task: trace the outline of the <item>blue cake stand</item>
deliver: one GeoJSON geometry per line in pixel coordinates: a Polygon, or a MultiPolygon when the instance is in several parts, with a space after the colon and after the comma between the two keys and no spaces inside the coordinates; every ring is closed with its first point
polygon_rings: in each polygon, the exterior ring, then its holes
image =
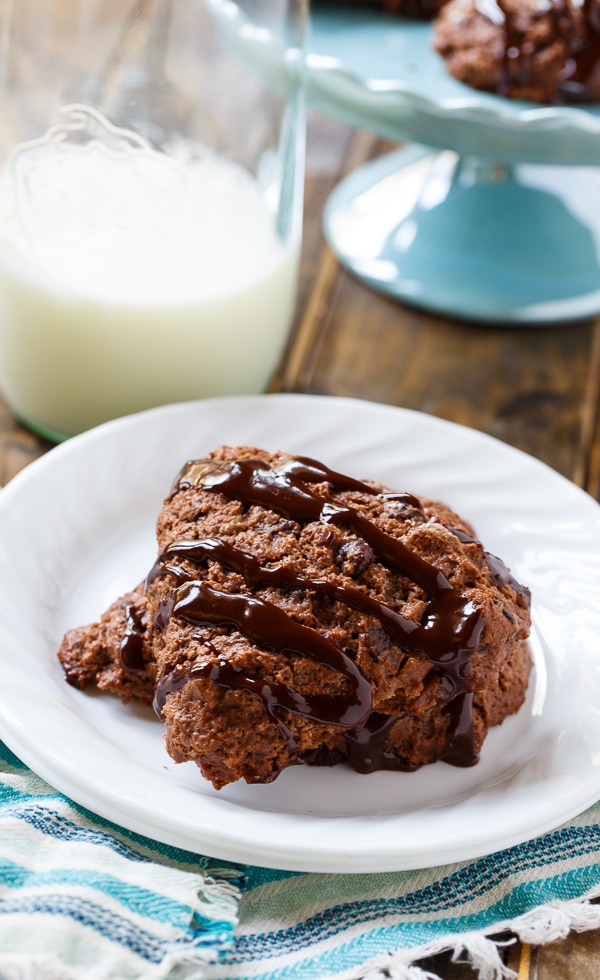
{"type": "Polygon", "coordinates": [[[409,146],[371,162],[346,177],[329,197],[324,214],[324,236],[339,259],[354,275],[389,296],[444,315],[508,325],[528,325],[568,321],[600,313],[600,152],[600,107],[545,107],[473,91],[450,77],[431,45],[431,25],[352,11],[342,13],[319,7],[313,12],[308,67],[308,91],[310,104],[345,122],[398,141],[411,141],[409,146]]]}

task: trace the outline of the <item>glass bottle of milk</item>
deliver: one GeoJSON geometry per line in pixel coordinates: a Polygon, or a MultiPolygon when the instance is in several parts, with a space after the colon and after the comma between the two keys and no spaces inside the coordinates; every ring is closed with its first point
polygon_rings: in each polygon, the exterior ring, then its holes
{"type": "Polygon", "coordinates": [[[0,86],[7,110],[1,129],[3,163],[0,173],[0,391],[18,417],[50,438],[61,439],[112,418],[162,404],[224,394],[243,394],[264,391],[284,348],[294,310],[301,228],[303,161],[302,52],[303,0],[184,0],[133,0],[67,0],[49,5],[45,0],[23,0],[3,8],[1,31],[9,52],[0,86]]]}

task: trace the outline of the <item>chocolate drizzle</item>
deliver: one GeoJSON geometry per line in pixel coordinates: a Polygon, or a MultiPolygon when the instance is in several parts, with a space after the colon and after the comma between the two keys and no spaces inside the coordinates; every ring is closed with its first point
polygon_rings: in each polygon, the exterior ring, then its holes
{"type": "Polygon", "coordinates": [[[217,656],[216,662],[199,663],[169,670],[160,677],[156,687],[154,702],[155,711],[160,715],[168,694],[181,688],[190,680],[208,678],[227,690],[246,690],[256,695],[260,700],[267,716],[279,729],[286,742],[291,765],[300,761],[300,749],[292,731],[285,723],[276,709],[284,708],[293,713],[310,716],[312,710],[321,707],[315,703],[316,699],[306,699],[283,684],[262,681],[248,676],[244,671],[217,656]]]}
{"type": "Polygon", "coordinates": [[[387,734],[398,719],[393,715],[385,715],[373,712],[363,729],[345,733],[345,738],[348,762],[356,772],[368,773],[384,769],[402,771],[414,771],[415,767],[408,764],[396,755],[386,750],[387,734]]]}
{"type": "MultiPolygon", "coordinates": [[[[577,7],[569,0],[548,0],[547,4],[540,4],[540,13],[549,18],[552,37],[564,41],[567,51],[566,63],[557,84],[556,103],[582,103],[596,100],[595,83],[598,73],[597,65],[600,58],[600,7],[597,0],[583,0],[577,7]]],[[[539,50],[520,24],[518,5],[501,0],[475,0],[479,12],[493,23],[502,27],[503,34],[500,56],[500,77],[498,87],[499,94],[509,96],[514,89],[525,89],[535,85],[535,63],[539,50]]]]}
{"type": "Polygon", "coordinates": [[[560,82],[560,94],[563,102],[577,103],[597,101],[596,85],[599,71],[598,64],[600,60],[600,6],[597,0],[584,0],[581,7],[584,30],[583,36],[572,48],[560,82]]]}
{"type": "MultiPolygon", "coordinates": [[[[291,762],[300,761],[298,744],[280,712],[288,712],[343,730],[349,762],[359,771],[412,768],[386,749],[386,738],[397,717],[373,713],[371,687],[350,656],[317,632],[293,620],[275,603],[248,592],[223,592],[196,578],[195,568],[211,560],[242,577],[248,589],[302,590],[325,594],[377,619],[390,638],[407,654],[424,653],[443,680],[449,719],[447,747],[443,758],[455,765],[472,765],[478,760],[474,745],[473,697],[469,690],[471,657],[481,641],[483,615],[452,585],[440,570],[420,557],[399,540],[385,533],[354,507],[330,498],[329,490],[353,491],[399,502],[402,506],[422,510],[421,502],[411,494],[385,492],[337,472],[312,459],[295,456],[274,467],[256,458],[231,461],[194,460],[184,466],[171,494],[192,487],[222,494],[245,505],[265,507],[300,525],[318,521],[326,525],[341,525],[368,545],[377,560],[404,577],[412,579],[428,597],[427,609],[420,623],[410,620],[357,587],[306,576],[287,564],[263,566],[256,557],[217,538],[175,540],[160,556],[148,576],[147,584],[165,572],[175,578],[175,588],[156,609],[152,629],[163,630],[173,615],[197,627],[234,628],[260,647],[310,658],[341,675],[343,691],[304,696],[283,683],[261,680],[220,656],[217,650],[201,636],[210,658],[207,662],[167,665],[156,685],[155,709],[160,715],[168,695],[192,680],[207,678],[225,689],[250,691],[260,699],[265,712],[285,737],[291,762]]],[[[484,552],[492,576],[499,586],[510,584],[527,600],[527,594],[498,559],[484,552]]],[[[460,529],[448,528],[460,541],[480,545],[477,540],[460,529]]]]}
{"type": "MultiPolygon", "coordinates": [[[[248,595],[230,594],[215,590],[205,582],[191,581],[177,589],[173,597],[172,614],[196,626],[233,626],[259,646],[283,652],[300,654],[332,669],[347,679],[349,689],[338,695],[320,694],[305,698],[285,685],[256,683],[225,663],[219,663],[209,675],[218,683],[224,670],[227,674],[225,686],[252,689],[260,688],[261,695],[271,706],[284,708],[293,713],[336,726],[350,729],[365,724],[372,707],[370,685],[350,658],[335,646],[315,631],[294,621],[276,605],[248,595]]],[[[195,666],[190,673],[190,677],[205,676],[204,668],[194,675],[195,666]]]]}
{"type": "Polygon", "coordinates": [[[125,627],[120,645],[120,662],[123,669],[129,673],[138,673],[144,670],[145,666],[143,651],[143,638],[145,629],[140,617],[132,603],[128,601],[125,605],[125,627]]]}
{"type": "MultiPolygon", "coordinates": [[[[326,594],[354,608],[377,618],[390,637],[407,653],[426,652],[432,663],[444,669],[452,677],[454,694],[464,689],[462,677],[464,665],[479,638],[481,624],[479,615],[468,602],[453,589],[444,577],[435,576],[436,591],[431,601],[425,622],[421,624],[411,621],[358,588],[305,577],[288,566],[264,567],[253,556],[217,539],[175,541],[159,558],[157,564],[173,571],[172,558],[179,557],[197,563],[209,558],[219,561],[221,565],[242,575],[247,584],[257,587],[270,585],[283,589],[303,589],[326,594]],[[448,632],[454,623],[456,641],[454,655],[449,658],[449,647],[453,644],[448,632]]],[[[184,588],[180,587],[157,611],[154,623],[161,628],[173,613],[182,616],[184,588]]],[[[268,616],[264,616],[262,635],[251,637],[262,646],[278,646],[268,639],[272,631],[268,616]]],[[[197,597],[195,618],[187,621],[199,623],[202,608],[217,618],[211,610],[215,600],[208,596],[204,601],[197,597]]],[[[396,542],[407,554],[411,554],[401,542],[396,542]]],[[[249,636],[240,618],[239,628],[249,636]]],[[[274,616],[280,612],[276,607],[272,607],[274,616]]],[[[304,655],[315,656],[304,649],[304,655]]],[[[180,577],[183,571],[175,566],[180,577]]],[[[246,615],[252,610],[249,603],[246,615]]],[[[156,565],[151,574],[156,575],[156,565]]]]}

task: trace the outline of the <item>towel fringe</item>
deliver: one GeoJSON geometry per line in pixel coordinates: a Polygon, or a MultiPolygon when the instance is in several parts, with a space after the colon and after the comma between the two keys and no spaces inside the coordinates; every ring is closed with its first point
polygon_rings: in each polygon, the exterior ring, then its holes
{"type": "Polygon", "coordinates": [[[514,943],[514,939],[503,941],[498,941],[478,933],[464,935],[455,946],[452,953],[452,962],[463,962],[463,956],[477,974],[479,980],[508,980],[517,976],[515,972],[504,963],[499,952],[499,948],[514,943]]]}
{"type": "Polygon", "coordinates": [[[498,948],[515,941],[502,942],[496,941],[479,933],[471,933],[458,936],[455,944],[429,944],[416,950],[406,950],[380,958],[372,963],[369,972],[361,973],[357,980],[443,980],[438,974],[420,966],[414,960],[422,960],[443,952],[451,952],[452,962],[468,962],[480,980],[510,980],[517,975],[503,963],[498,948]]]}
{"type": "Polygon", "coordinates": [[[566,902],[550,902],[534,909],[520,917],[511,927],[522,942],[533,945],[544,945],[566,937],[571,930],[582,932],[600,927],[600,905],[592,905],[589,900],[575,900],[566,902]]]}
{"type": "MultiPolygon", "coordinates": [[[[367,972],[344,974],[343,980],[443,980],[440,976],[418,965],[422,961],[443,952],[449,952],[453,962],[467,962],[472,968],[478,980],[514,980],[518,975],[502,961],[499,948],[515,943],[515,938],[499,941],[484,933],[474,932],[461,935],[443,944],[433,943],[391,954],[372,961],[367,972]]],[[[580,899],[567,901],[557,900],[538,907],[508,922],[495,925],[493,933],[510,932],[522,942],[531,945],[544,945],[566,937],[572,931],[581,932],[600,928],[600,905],[591,904],[591,899],[600,898],[600,887],[580,899]]]]}
{"type": "MultiPolygon", "coordinates": [[[[239,903],[241,896],[240,889],[237,884],[214,877],[205,877],[201,888],[198,893],[194,909],[194,913],[216,920],[222,920],[237,925],[239,903]]],[[[218,874],[218,870],[211,869],[213,875],[218,874]]]]}

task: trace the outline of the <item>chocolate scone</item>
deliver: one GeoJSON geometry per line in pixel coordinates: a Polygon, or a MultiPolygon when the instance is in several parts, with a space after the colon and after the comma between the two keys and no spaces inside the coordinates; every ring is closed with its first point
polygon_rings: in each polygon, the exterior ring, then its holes
{"type": "Polygon", "coordinates": [[[433,47],[442,56],[449,72],[459,80],[476,89],[485,90],[512,98],[545,103],[594,101],[600,97],[600,0],[452,0],[448,1],[433,24],[433,47]]]}
{"type": "Polygon", "coordinates": [[[487,553],[468,524],[444,505],[345,476],[314,460],[250,448],[219,447],[204,459],[186,463],[163,507],[157,522],[158,558],[143,585],[114,604],[98,623],[66,633],[59,655],[68,681],[81,689],[91,683],[124,697],[151,700],[166,726],[166,747],[176,762],[193,760],[217,789],[242,777],[249,783],[272,781],[287,765],[349,763],[361,773],[383,768],[411,770],[440,759],[456,765],[474,765],[488,729],[519,709],[525,697],[531,666],[526,640],[529,630],[529,595],[498,558],[487,553]]]}

